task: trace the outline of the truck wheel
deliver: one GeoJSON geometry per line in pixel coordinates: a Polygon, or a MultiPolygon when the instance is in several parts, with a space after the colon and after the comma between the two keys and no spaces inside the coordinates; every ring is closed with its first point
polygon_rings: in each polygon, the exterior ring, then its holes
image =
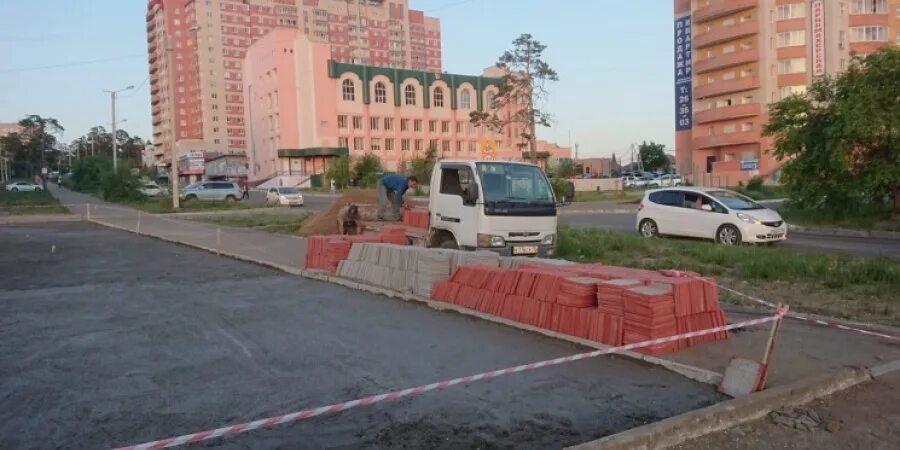
{"type": "Polygon", "coordinates": [[[444,241],[440,244],[439,248],[444,249],[450,249],[457,250],[458,246],[455,240],[451,238],[444,241]]]}

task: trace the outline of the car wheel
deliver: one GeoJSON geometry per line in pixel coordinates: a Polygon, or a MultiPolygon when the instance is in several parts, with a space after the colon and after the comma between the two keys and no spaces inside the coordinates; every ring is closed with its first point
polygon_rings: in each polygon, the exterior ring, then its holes
{"type": "Polygon", "coordinates": [[[43,188],[38,187],[34,188],[35,193],[36,192],[39,192],[43,190],[41,189],[43,188]]]}
{"type": "Polygon", "coordinates": [[[186,202],[187,201],[192,201],[197,199],[196,195],[192,194],[190,194],[185,197],[186,202]]]}
{"type": "Polygon", "coordinates": [[[228,195],[225,200],[229,202],[236,202],[237,200],[237,198],[236,197],[232,195],[228,195]]]}
{"type": "Polygon", "coordinates": [[[717,240],[720,244],[732,246],[740,245],[742,242],[742,237],[740,232],[734,225],[727,224],[720,227],[716,234],[717,240]]]}
{"type": "Polygon", "coordinates": [[[642,236],[646,238],[653,238],[659,236],[659,231],[656,222],[651,219],[644,219],[640,224],[639,231],[642,236]]]}
{"type": "Polygon", "coordinates": [[[19,190],[19,189],[15,187],[11,189],[11,192],[18,192],[19,190]]]}

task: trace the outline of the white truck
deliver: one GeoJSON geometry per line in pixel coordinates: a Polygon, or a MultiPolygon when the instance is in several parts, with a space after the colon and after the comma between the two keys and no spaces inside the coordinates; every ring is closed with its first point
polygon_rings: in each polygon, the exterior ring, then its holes
{"type": "Polygon", "coordinates": [[[517,162],[480,160],[441,160],[436,163],[431,176],[429,203],[430,225],[423,237],[425,246],[456,249],[488,249],[506,256],[528,256],[551,257],[556,255],[557,235],[557,211],[553,190],[543,171],[535,165],[517,162]]]}

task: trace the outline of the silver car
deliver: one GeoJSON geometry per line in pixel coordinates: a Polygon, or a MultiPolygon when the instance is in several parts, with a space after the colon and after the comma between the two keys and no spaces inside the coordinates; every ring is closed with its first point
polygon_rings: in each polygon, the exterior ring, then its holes
{"type": "Polygon", "coordinates": [[[184,200],[226,201],[237,201],[242,197],[242,193],[241,189],[237,183],[224,181],[206,181],[190,184],[180,194],[180,198],[184,200]]]}
{"type": "Polygon", "coordinates": [[[293,206],[304,206],[304,200],[302,195],[299,190],[293,187],[274,187],[267,190],[266,201],[266,205],[293,206]]]}

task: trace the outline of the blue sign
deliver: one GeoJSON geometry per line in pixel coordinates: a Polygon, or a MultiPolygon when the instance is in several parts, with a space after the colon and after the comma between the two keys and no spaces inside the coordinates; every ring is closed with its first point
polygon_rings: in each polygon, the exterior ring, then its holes
{"type": "Polygon", "coordinates": [[[758,170],[759,164],[758,160],[742,160],[740,163],[740,169],[743,171],[758,170]]]}
{"type": "Polygon", "coordinates": [[[675,109],[676,131],[692,129],[693,116],[692,111],[692,41],[691,18],[689,15],[675,19],[674,52],[675,109]]]}

